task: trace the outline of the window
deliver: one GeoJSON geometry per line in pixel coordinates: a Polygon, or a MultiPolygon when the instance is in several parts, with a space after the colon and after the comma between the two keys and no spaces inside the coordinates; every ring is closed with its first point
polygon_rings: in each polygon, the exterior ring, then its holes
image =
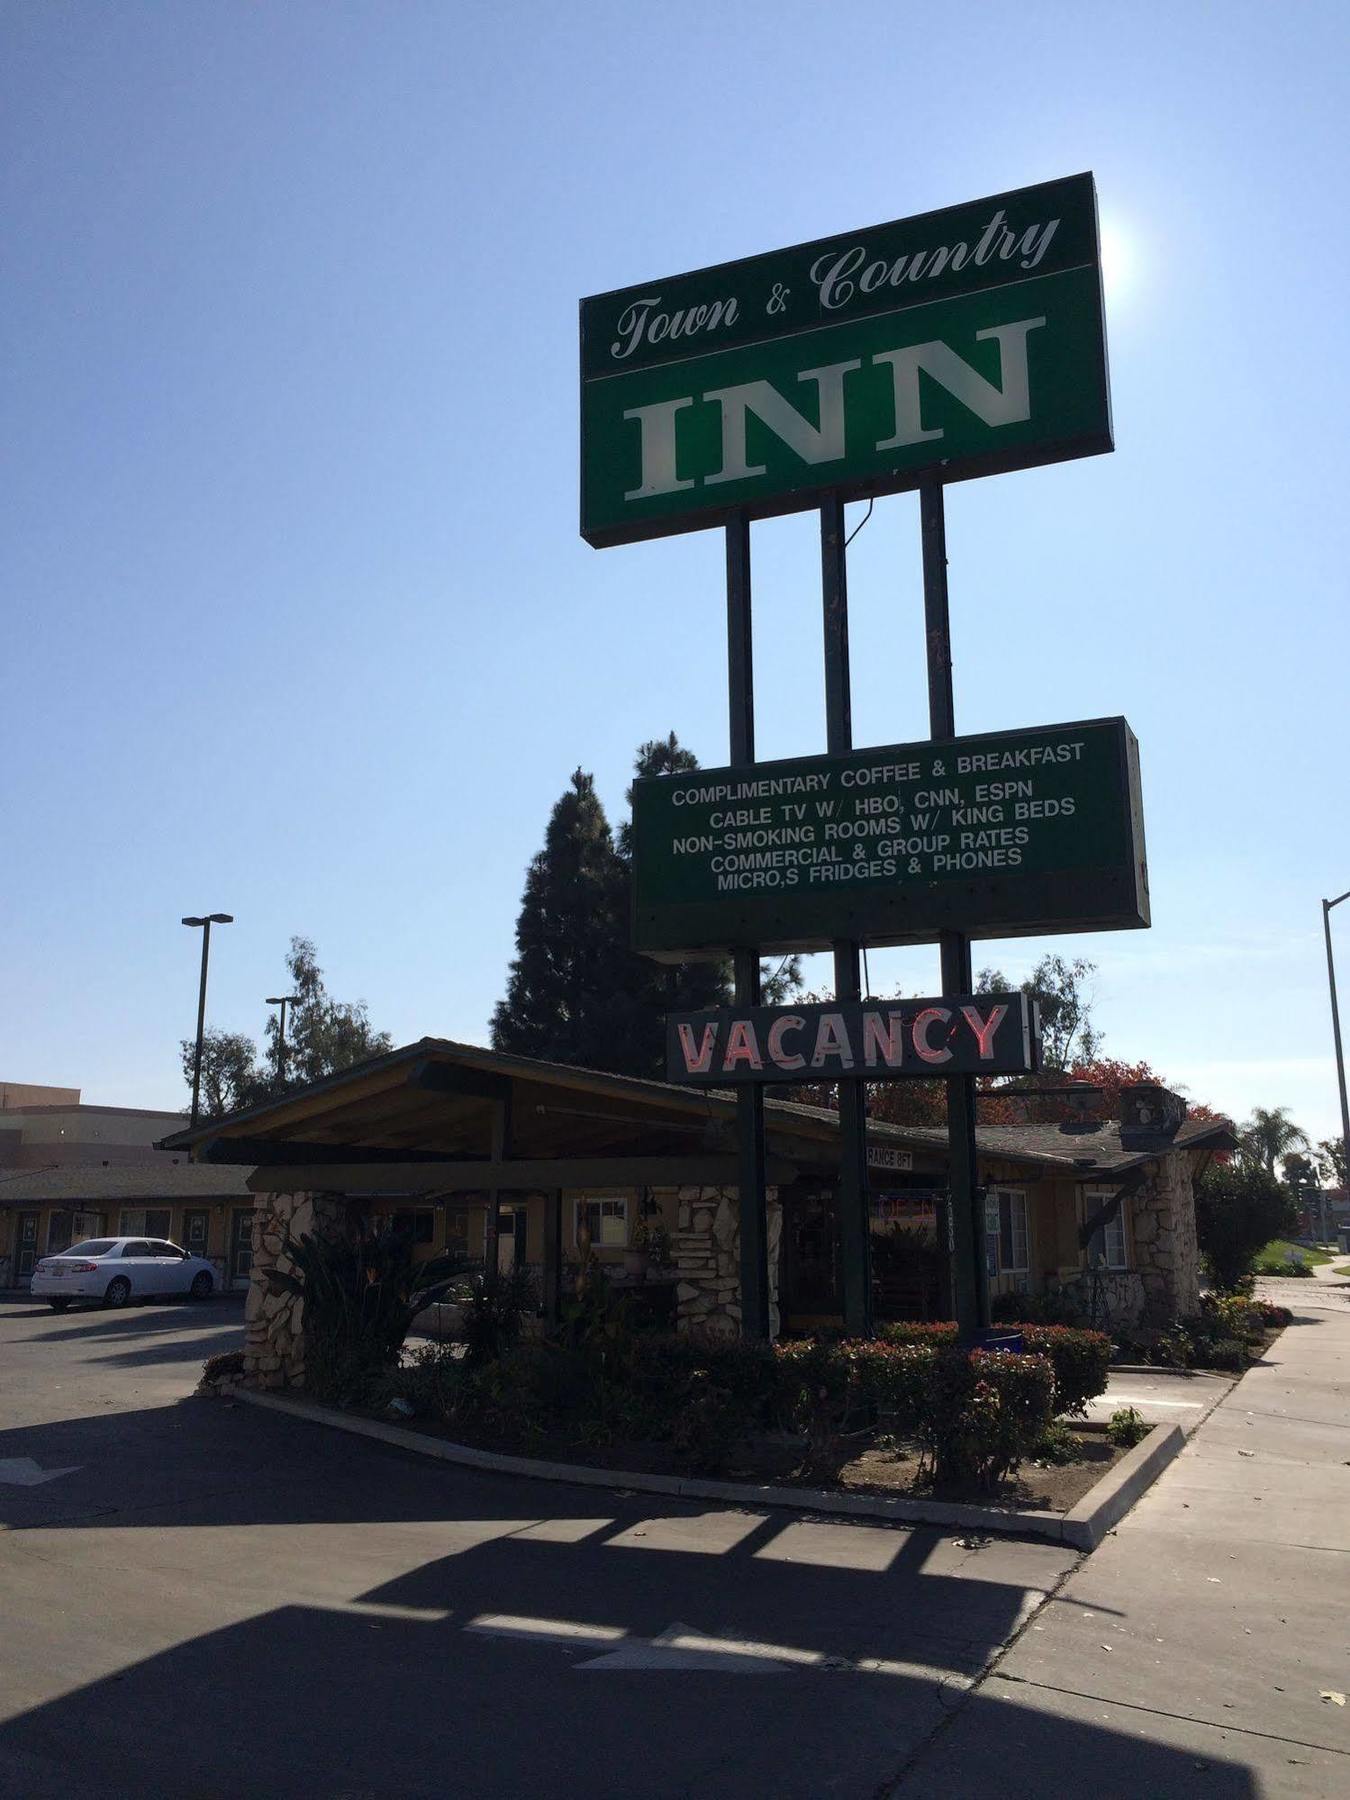
{"type": "MultiPolygon", "coordinates": [[[[1093,1235],[1089,1243],[1087,1257],[1089,1266],[1102,1265],[1111,1270],[1125,1270],[1127,1266],[1123,1202],[1114,1213],[1093,1235]]],[[[1085,1196],[1086,1211],[1089,1216],[1111,1197],[1111,1190],[1087,1190],[1085,1196]]]]}
{"type": "Polygon", "coordinates": [[[149,1242],[132,1240],[124,1244],[121,1254],[123,1258],[140,1259],[151,1257],[151,1248],[149,1242]]]}
{"type": "Polygon", "coordinates": [[[150,1255],[158,1259],[182,1260],[183,1252],[176,1246],[170,1242],[164,1241],[151,1241],[149,1248],[150,1255]]]}
{"type": "Polygon", "coordinates": [[[71,1242],[74,1236],[85,1234],[75,1232],[72,1214],[67,1211],[55,1210],[49,1214],[47,1237],[47,1254],[61,1253],[71,1242]]]}
{"type": "Polygon", "coordinates": [[[1021,1191],[996,1191],[986,1195],[987,1258],[990,1274],[1025,1274],[1029,1269],[1029,1241],[1026,1196],[1021,1191]]]}
{"type": "Polygon", "coordinates": [[[105,1239],[90,1239],[78,1242],[71,1246],[69,1253],[73,1255],[82,1255],[88,1257],[100,1257],[105,1255],[113,1248],[115,1240],[105,1239]]]}
{"type": "Polygon", "coordinates": [[[998,1194],[987,1192],[985,1200],[985,1221],[986,1267],[987,1276],[992,1280],[999,1275],[1000,1206],[998,1194]]]}
{"type": "Polygon", "coordinates": [[[168,1237],[171,1227],[171,1208],[158,1209],[124,1209],[120,1216],[119,1235],[125,1236],[143,1234],[148,1237],[154,1236],[168,1237]]]}
{"type": "Polygon", "coordinates": [[[628,1241],[627,1198],[577,1199],[574,1228],[579,1239],[583,1221],[589,1226],[593,1248],[626,1247],[628,1241]]]}
{"type": "Polygon", "coordinates": [[[401,1209],[393,1213],[391,1221],[392,1229],[396,1235],[409,1237],[415,1245],[428,1246],[434,1244],[434,1210],[430,1208],[401,1209]]]}

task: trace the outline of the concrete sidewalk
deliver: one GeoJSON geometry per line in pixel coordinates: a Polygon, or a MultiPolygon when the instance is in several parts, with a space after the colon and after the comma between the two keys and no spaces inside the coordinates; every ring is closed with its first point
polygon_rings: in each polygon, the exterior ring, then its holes
{"type": "Polygon", "coordinates": [[[1111,1370],[1106,1393],[1087,1403],[1087,1419],[1105,1423],[1116,1410],[1132,1405],[1149,1424],[1178,1424],[1188,1437],[1209,1415],[1215,1406],[1229,1393],[1236,1379],[1235,1375],[1161,1368],[1144,1370],[1111,1370]]]}
{"type": "Polygon", "coordinates": [[[1125,1800],[1181,1792],[1233,1800],[1332,1799],[1350,1792],[1350,1707],[1328,1696],[1350,1692],[1350,1313],[1308,1308],[1213,1410],[1178,1459],[1115,1532],[1069,1576],[945,1727],[920,1752],[891,1793],[898,1797],[998,1794],[1002,1800],[1060,1795],[1125,1800]],[[1073,1755],[1076,1729],[1095,1728],[1090,1766],[1073,1755]],[[1157,1772],[1163,1755],[1171,1758],[1164,1788],[1157,1772]]]}

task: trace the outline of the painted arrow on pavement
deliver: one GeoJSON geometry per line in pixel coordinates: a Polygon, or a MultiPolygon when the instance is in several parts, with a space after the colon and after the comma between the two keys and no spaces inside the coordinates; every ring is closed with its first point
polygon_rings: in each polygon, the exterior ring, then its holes
{"type": "Polygon", "coordinates": [[[707,1635],[677,1621],[655,1638],[629,1640],[615,1650],[575,1665],[579,1669],[674,1671],[699,1671],[746,1674],[784,1673],[795,1667],[826,1667],[831,1660],[816,1652],[707,1635]]]}
{"type": "Polygon", "coordinates": [[[31,1457],[0,1458],[0,1484],[28,1487],[35,1486],[77,1471],[82,1465],[50,1469],[44,1469],[31,1457]]]}

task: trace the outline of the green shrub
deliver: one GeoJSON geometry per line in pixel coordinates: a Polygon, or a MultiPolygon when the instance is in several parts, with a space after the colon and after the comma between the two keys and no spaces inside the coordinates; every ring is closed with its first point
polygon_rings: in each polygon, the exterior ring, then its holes
{"type": "Polygon", "coordinates": [[[282,1250],[288,1266],[271,1268],[266,1275],[272,1292],[303,1298],[306,1346],[305,1389],[322,1399],[341,1402],[357,1397],[373,1381],[397,1367],[406,1334],[417,1312],[449,1287],[449,1277],[464,1266],[461,1260],[445,1257],[418,1267],[408,1237],[390,1232],[379,1235],[324,1240],[305,1233],[284,1236],[282,1250]]]}
{"type": "Polygon", "coordinates": [[[1054,1376],[1050,1361],[1040,1355],[956,1350],[936,1351],[918,1434],[930,1461],[934,1480],[938,1485],[972,1485],[980,1492],[993,1493],[1044,1434],[1053,1414],[1054,1376]]]}
{"type": "Polygon", "coordinates": [[[841,1343],[823,1338],[775,1343],[776,1368],[776,1410],[780,1423],[803,1434],[807,1441],[807,1464],[812,1471],[822,1469],[833,1455],[839,1438],[862,1401],[857,1363],[843,1352],[841,1343]]]}
{"type": "Polygon", "coordinates": [[[1297,1229],[1297,1210],[1292,1195],[1263,1166],[1240,1162],[1210,1167],[1194,1184],[1198,1242],[1217,1288],[1233,1292],[1251,1275],[1257,1254],[1270,1242],[1297,1229]]]}
{"type": "Polygon", "coordinates": [[[1106,1391],[1112,1347],[1110,1338],[1102,1332],[1055,1325],[1024,1324],[1020,1326],[1026,1352],[1046,1356],[1053,1366],[1055,1378],[1055,1412],[1081,1417],[1086,1411],[1087,1402],[1106,1391]]]}
{"type": "MultiPolygon", "coordinates": [[[[1105,1333],[1060,1325],[1049,1325],[1013,1320],[1006,1322],[1009,1330],[1021,1332],[1026,1352],[1047,1356],[1054,1367],[1056,1384],[1055,1411],[1077,1416],[1084,1412],[1088,1401],[1105,1391],[1111,1354],[1111,1341],[1105,1333]]],[[[927,1345],[946,1348],[957,1344],[957,1326],[951,1322],[920,1324],[904,1322],[881,1326],[880,1339],[890,1345],[927,1345]]]]}
{"type": "Polygon", "coordinates": [[[920,1322],[902,1321],[881,1325],[878,1330],[878,1340],[894,1345],[923,1345],[935,1348],[953,1346],[958,1342],[958,1328],[955,1322],[920,1322]]]}
{"type": "Polygon", "coordinates": [[[745,1406],[739,1398],[717,1382],[706,1370],[695,1370],[691,1376],[681,1405],[672,1422],[670,1439],[677,1453],[694,1471],[711,1473],[723,1469],[733,1450],[746,1438],[749,1422],[745,1406]]]}
{"type": "Polygon", "coordinates": [[[859,1399],[871,1414],[884,1414],[892,1430],[908,1435],[919,1428],[925,1415],[938,1346],[919,1344],[895,1344],[881,1339],[848,1341],[838,1346],[838,1351],[851,1368],[859,1399]]]}
{"type": "Polygon", "coordinates": [[[1052,1420],[1040,1437],[1031,1448],[1032,1459],[1039,1464],[1063,1467],[1083,1460],[1082,1445],[1068,1424],[1057,1418],[1052,1420]]]}
{"type": "Polygon", "coordinates": [[[1241,1295],[1208,1294],[1202,1297],[1200,1318],[1205,1324],[1207,1336],[1239,1338],[1253,1345],[1261,1345],[1267,1330],[1283,1328],[1291,1322],[1292,1316],[1288,1309],[1241,1295]]]}
{"type": "Polygon", "coordinates": [[[519,1341],[526,1314],[534,1309],[537,1300],[533,1278],[527,1269],[514,1269],[489,1286],[483,1274],[475,1274],[467,1284],[462,1332],[468,1366],[477,1368],[503,1355],[519,1341]]]}
{"type": "Polygon", "coordinates": [[[1110,1442],[1118,1448],[1132,1448],[1146,1436],[1150,1428],[1135,1406],[1114,1410],[1107,1425],[1107,1435],[1110,1442]]]}

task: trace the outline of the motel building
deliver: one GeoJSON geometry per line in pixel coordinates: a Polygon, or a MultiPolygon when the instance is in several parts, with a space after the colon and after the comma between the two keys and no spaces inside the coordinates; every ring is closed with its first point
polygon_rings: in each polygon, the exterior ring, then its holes
{"type": "MultiPolygon", "coordinates": [[[[268,1287],[287,1231],[335,1235],[387,1227],[407,1233],[422,1260],[452,1250],[505,1272],[524,1265],[536,1275],[541,1316],[553,1319],[584,1255],[594,1258],[613,1281],[678,1328],[734,1334],[740,1331],[739,1232],[734,1095],[519,1057],[427,1037],[273,1102],[172,1134],[162,1145],[202,1167],[251,1168],[244,1180],[252,1196],[246,1373],[261,1386],[286,1387],[302,1374],[305,1344],[293,1301],[268,1287]]],[[[1199,1291],[1192,1181],[1209,1159],[1235,1145],[1231,1123],[1188,1120],[1162,1089],[1125,1090],[1120,1120],[980,1128],[978,1142],[991,1295],[1060,1291],[1098,1325],[1165,1321],[1197,1310],[1199,1291]]],[[[772,1331],[776,1335],[842,1324],[838,1218],[839,1136],[836,1115],[824,1108],[766,1100],[768,1248],[772,1331]]],[[[949,1317],[945,1130],[870,1123],[868,1135],[874,1302],[878,1319],[949,1317]]]]}

